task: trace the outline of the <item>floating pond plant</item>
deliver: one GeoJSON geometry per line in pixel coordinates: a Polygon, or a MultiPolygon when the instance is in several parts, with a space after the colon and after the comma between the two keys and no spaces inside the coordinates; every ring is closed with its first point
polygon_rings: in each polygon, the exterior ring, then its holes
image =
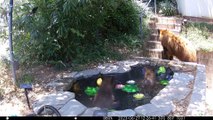
{"type": "Polygon", "coordinates": [[[140,100],[144,98],[144,94],[140,93],[137,93],[132,96],[136,99],[134,100],[140,100]]]}
{"type": "Polygon", "coordinates": [[[122,84],[118,84],[114,87],[117,89],[121,89],[124,88],[124,85],[122,84]]]}
{"type": "Polygon", "coordinates": [[[128,93],[132,93],[137,92],[139,91],[139,87],[138,89],[137,85],[128,84],[126,85],[121,89],[124,91],[128,93]]]}
{"type": "Polygon", "coordinates": [[[131,80],[127,81],[127,84],[135,84],[135,81],[134,80],[131,80]]]}
{"type": "Polygon", "coordinates": [[[166,68],[163,66],[159,67],[159,68],[157,72],[157,74],[165,74],[166,72],[166,68]]]}
{"type": "Polygon", "coordinates": [[[97,94],[98,88],[99,87],[87,87],[84,92],[89,96],[95,96],[97,94]]]}
{"type": "Polygon", "coordinates": [[[160,84],[165,86],[169,84],[169,81],[167,80],[160,80],[160,84]]]}

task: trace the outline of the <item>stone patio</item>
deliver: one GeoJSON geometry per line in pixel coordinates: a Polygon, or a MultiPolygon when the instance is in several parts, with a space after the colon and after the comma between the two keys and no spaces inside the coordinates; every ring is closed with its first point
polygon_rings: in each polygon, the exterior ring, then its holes
{"type": "Polygon", "coordinates": [[[110,73],[121,73],[129,71],[131,66],[135,65],[140,64],[161,65],[168,66],[175,71],[174,77],[164,89],[163,89],[151,100],[149,104],[142,105],[137,107],[133,110],[134,109],[129,109],[117,111],[109,111],[107,116],[137,116],[135,115],[144,116],[166,116],[176,111],[177,106],[173,103],[183,100],[188,96],[191,95],[190,101],[187,108],[186,116],[197,116],[204,115],[205,111],[205,91],[206,87],[205,70],[205,66],[200,64],[163,60],[158,59],[140,58],[135,58],[135,59],[124,61],[120,61],[116,63],[112,64],[107,64],[99,66],[97,68],[86,70],[79,72],[75,72],[65,75],[63,79],[59,79],[52,82],[47,85],[47,89],[55,89],[59,92],[52,94],[48,95],[41,98],[34,102],[33,107],[35,113],[41,106],[46,105],[52,105],[58,109],[62,116],[93,116],[93,112],[101,109],[96,107],[92,108],[88,108],[75,99],[75,94],[67,91],[71,87],[72,83],[82,77],[86,78],[101,73],[105,74],[110,73]],[[185,70],[192,70],[195,74],[190,73],[186,72],[180,72],[185,70]]]}

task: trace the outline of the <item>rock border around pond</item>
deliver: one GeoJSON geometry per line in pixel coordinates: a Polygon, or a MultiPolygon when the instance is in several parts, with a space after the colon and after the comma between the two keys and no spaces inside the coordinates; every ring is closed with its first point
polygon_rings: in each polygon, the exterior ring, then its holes
{"type": "Polygon", "coordinates": [[[92,114],[95,110],[99,110],[101,109],[96,107],[92,108],[87,108],[78,101],[74,99],[75,94],[67,91],[71,87],[72,83],[82,77],[86,78],[101,73],[105,74],[117,72],[115,73],[123,73],[129,71],[131,66],[139,64],[154,65],[160,65],[169,66],[171,69],[180,71],[186,68],[191,69],[197,71],[195,76],[185,73],[175,73],[173,78],[166,87],[159,92],[150,102],[149,104],[142,105],[135,108],[134,110],[130,109],[115,111],[108,112],[108,116],[133,116],[137,115],[142,116],[165,116],[170,114],[170,113],[175,111],[176,107],[173,103],[173,101],[179,101],[183,100],[191,93],[193,93],[190,102],[187,112],[187,115],[194,115],[193,109],[197,109],[202,104],[203,109],[203,101],[205,98],[205,89],[203,86],[205,86],[205,66],[199,65],[195,63],[189,63],[172,61],[155,59],[143,58],[137,58],[130,60],[124,61],[120,61],[113,64],[105,64],[93,69],[90,69],[78,72],[73,72],[69,74],[65,75],[63,79],[56,80],[48,84],[46,88],[50,87],[57,88],[62,91],[62,90],[67,92],[60,92],[54,95],[51,94],[37,101],[33,105],[33,110],[36,111],[43,105],[52,105],[58,109],[61,112],[62,116],[92,116],[92,114]],[[61,101],[50,102],[50,99],[55,100],[58,96],[59,93],[62,96],[66,96],[63,102],[61,101]],[[195,83],[194,90],[187,87],[191,82],[195,83]],[[75,107],[82,108],[78,110],[80,111],[76,111],[75,107]],[[198,93],[201,99],[197,99],[198,93]],[[195,102],[201,103],[200,104],[194,105],[195,102]],[[203,87],[198,87],[198,85],[202,84],[203,87]],[[69,111],[66,110],[69,109],[69,111]]]}

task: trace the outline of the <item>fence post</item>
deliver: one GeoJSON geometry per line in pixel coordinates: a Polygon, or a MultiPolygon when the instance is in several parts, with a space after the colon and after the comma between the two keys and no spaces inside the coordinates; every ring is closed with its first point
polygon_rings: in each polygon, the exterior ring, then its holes
{"type": "Polygon", "coordinates": [[[154,0],[154,4],[155,14],[155,16],[157,12],[157,8],[155,7],[157,7],[156,2],[156,0],[154,0]]]}
{"type": "Polygon", "coordinates": [[[10,61],[12,70],[12,74],[13,78],[12,77],[14,85],[16,85],[16,76],[14,64],[14,56],[13,51],[12,36],[12,19],[13,5],[13,0],[10,0],[9,7],[9,12],[8,16],[9,16],[8,22],[9,28],[9,43],[10,57],[10,61]]]}

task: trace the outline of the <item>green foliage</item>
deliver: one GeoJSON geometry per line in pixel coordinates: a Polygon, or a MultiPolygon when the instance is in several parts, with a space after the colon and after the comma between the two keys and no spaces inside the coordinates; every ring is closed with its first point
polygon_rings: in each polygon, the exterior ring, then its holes
{"type": "Polygon", "coordinates": [[[186,29],[187,31],[187,39],[190,40],[197,50],[209,51],[213,51],[213,34],[212,36],[213,29],[213,25],[211,24],[205,23],[188,22],[190,23],[187,23],[184,27],[183,32],[182,30],[181,36],[185,37],[186,35],[186,29]]]}
{"type": "Polygon", "coordinates": [[[19,84],[29,84],[34,82],[34,77],[31,72],[30,74],[29,71],[24,70],[22,71],[18,74],[17,75],[17,81],[16,85],[19,86],[21,85],[19,84]]]}
{"type": "Polygon", "coordinates": [[[34,79],[32,75],[28,74],[24,74],[22,77],[22,82],[25,83],[32,83],[33,79],[34,79]]]}
{"type": "MultiPolygon", "coordinates": [[[[43,62],[52,61],[60,61],[60,63],[86,63],[90,61],[94,61],[117,57],[119,58],[115,51],[112,51],[111,46],[115,44],[125,43],[129,43],[130,41],[129,39],[114,39],[120,36],[124,36],[128,38],[128,36],[134,36],[138,35],[139,27],[139,21],[138,12],[131,0],[59,0],[42,0],[40,1],[28,0],[28,2],[20,6],[14,11],[16,15],[14,23],[15,29],[14,37],[15,45],[15,52],[21,63],[36,61],[45,61],[43,62]],[[34,14],[29,14],[34,7],[38,6],[38,11],[34,14]]],[[[131,41],[134,45],[133,46],[138,44],[137,41],[131,41]]],[[[59,64],[63,66],[63,64],[59,64]]]]}
{"type": "Polygon", "coordinates": [[[160,0],[162,1],[158,2],[159,10],[159,12],[165,15],[166,16],[172,16],[177,14],[177,7],[176,0],[163,0],[165,1],[160,0]]]}
{"type": "MultiPolygon", "coordinates": [[[[7,14],[9,10],[8,7],[9,7],[8,3],[9,5],[10,0],[4,0],[1,2],[0,9],[0,17],[1,21],[0,32],[0,42],[6,42],[4,41],[8,40],[8,34],[9,36],[8,27],[8,21],[7,14]]],[[[20,6],[21,6],[22,1],[23,2],[26,2],[26,0],[14,0],[14,9],[16,9],[20,6]]],[[[16,16],[18,15],[20,11],[18,11],[14,14],[12,15],[16,16]]]]}

